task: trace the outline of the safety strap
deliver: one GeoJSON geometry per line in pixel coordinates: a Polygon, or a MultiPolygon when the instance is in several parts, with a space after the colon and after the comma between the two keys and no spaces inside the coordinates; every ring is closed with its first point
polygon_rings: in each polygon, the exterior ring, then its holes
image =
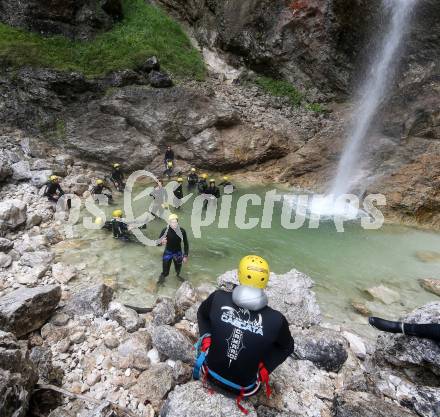
{"type": "Polygon", "coordinates": [[[176,259],[179,263],[183,258],[183,253],[180,251],[176,252],[172,252],[172,251],[167,250],[164,252],[163,259],[166,261],[173,259],[176,259]]]}
{"type": "Polygon", "coordinates": [[[259,381],[260,381],[265,384],[267,398],[269,398],[271,394],[271,389],[269,383],[269,373],[262,362],[260,362],[259,367],[259,381]]]}
{"type": "Polygon", "coordinates": [[[244,391],[243,387],[240,391],[240,394],[236,397],[236,401],[237,407],[241,410],[239,411],[243,412],[246,416],[249,412],[246,408],[242,406],[241,402],[244,397],[244,391]]]}

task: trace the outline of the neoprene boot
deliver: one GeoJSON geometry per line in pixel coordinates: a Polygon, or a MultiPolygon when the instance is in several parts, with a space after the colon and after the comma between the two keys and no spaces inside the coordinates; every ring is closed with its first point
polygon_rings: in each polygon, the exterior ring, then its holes
{"type": "Polygon", "coordinates": [[[382,331],[393,333],[403,333],[402,330],[402,325],[403,323],[395,321],[391,321],[383,319],[376,317],[369,317],[369,323],[374,327],[382,331]]]}

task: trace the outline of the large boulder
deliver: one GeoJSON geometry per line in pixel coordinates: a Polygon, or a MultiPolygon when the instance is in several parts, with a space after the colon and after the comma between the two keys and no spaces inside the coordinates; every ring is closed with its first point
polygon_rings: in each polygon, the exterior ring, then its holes
{"type": "Polygon", "coordinates": [[[166,297],[162,297],[164,298],[159,299],[157,303],[154,307],[152,311],[153,318],[152,322],[154,326],[168,325],[172,325],[176,320],[176,309],[172,299],[166,297]]]}
{"type": "MultiPolygon", "coordinates": [[[[205,387],[198,381],[195,381],[182,385],[177,386],[169,395],[160,412],[160,417],[242,417],[243,413],[238,408],[233,398],[229,398],[223,395],[211,395],[205,387]]],[[[247,417],[257,417],[254,407],[247,401],[243,401],[243,405],[249,412],[247,417]]]]}
{"type": "MultiPolygon", "coordinates": [[[[293,269],[285,274],[279,274],[271,273],[269,283],[266,290],[270,306],[284,314],[289,324],[299,327],[308,327],[320,323],[321,317],[320,309],[316,299],[315,293],[311,289],[314,284],[312,280],[307,275],[293,269]]],[[[218,278],[218,285],[227,290],[232,290],[233,285],[238,285],[237,271],[233,270],[225,273],[218,278]]]]}
{"type": "Polygon", "coordinates": [[[26,417],[33,386],[38,382],[38,374],[35,367],[29,359],[27,352],[23,353],[14,335],[0,330],[0,415],[3,417],[26,417]]]}
{"type": "Polygon", "coordinates": [[[192,305],[196,303],[197,299],[197,293],[192,285],[189,281],[185,281],[177,290],[174,296],[174,301],[177,311],[179,315],[183,315],[187,309],[189,309],[192,305]]]}
{"type": "Polygon", "coordinates": [[[25,335],[34,330],[38,329],[45,323],[55,310],[61,298],[61,287],[52,285],[32,288],[22,288],[11,292],[0,298],[0,329],[13,333],[18,337],[25,335]]]}
{"type": "Polygon", "coordinates": [[[100,32],[110,29],[115,21],[119,20],[122,16],[122,6],[120,0],[53,0],[49,2],[34,0],[25,0],[18,3],[10,0],[5,0],[0,3],[0,20],[7,24],[46,35],[62,35],[78,39],[88,39],[100,32]]]}
{"type": "Polygon", "coordinates": [[[190,340],[175,328],[167,325],[162,325],[155,328],[152,335],[153,345],[160,353],[173,360],[180,360],[183,362],[190,364],[194,362],[195,354],[193,346],[190,340]]]}
{"type": "Polygon", "coordinates": [[[7,179],[12,175],[12,170],[11,166],[9,162],[6,158],[2,157],[0,157],[0,183],[4,182],[7,179]]]}
{"type": "Polygon", "coordinates": [[[30,179],[32,176],[30,169],[30,167],[29,162],[25,161],[20,161],[16,163],[15,163],[11,166],[13,173],[12,178],[17,181],[30,179]]]}
{"type": "Polygon", "coordinates": [[[27,205],[23,201],[16,199],[10,199],[0,202],[0,233],[8,230],[12,230],[25,223],[26,219],[27,205]]]}
{"type": "Polygon", "coordinates": [[[295,343],[295,354],[301,359],[310,361],[319,368],[330,372],[338,372],[344,364],[348,357],[347,350],[348,346],[347,342],[341,334],[332,330],[322,328],[314,326],[309,329],[293,332],[293,336],[295,343]]]}
{"type": "Polygon", "coordinates": [[[395,403],[387,402],[369,393],[361,392],[346,391],[336,397],[334,408],[334,415],[338,417],[415,417],[418,415],[400,406],[395,403]]]}
{"type": "MultiPolygon", "coordinates": [[[[440,345],[432,340],[408,336],[385,333],[378,336],[377,345],[375,354],[376,360],[380,363],[385,362],[400,369],[412,369],[417,370],[419,374],[424,373],[429,380],[429,374],[433,374],[438,378],[440,375],[440,345]]],[[[433,302],[427,304],[420,308],[415,310],[410,314],[402,319],[404,322],[413,323],[440,323],[440,302],[433,302]]]]}
{"type": "Polygon", "coordinates": [[[113,289],[103,284],[99,284],[80,291],[71,297],[63,308],[63,312],[71,316],[78,315],[93,314],[97,316],[101,316],[105,314],[113,297],[113,289]]]}

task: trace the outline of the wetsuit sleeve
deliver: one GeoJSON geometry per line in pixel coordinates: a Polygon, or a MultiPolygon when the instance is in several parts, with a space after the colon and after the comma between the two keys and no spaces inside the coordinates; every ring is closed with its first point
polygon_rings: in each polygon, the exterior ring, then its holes
{"type": "Polygon", "coordinates": [[[49,183],[45,183],[44,186],[44,190],[43,195],[46,196],[48,195],[49,183]]]}
{"type": "MultiPolygon", "coordinates": [[[[164,235],[166,231],[166,228],[162,229],[162,230],[158,238],[159,241],[162,237],[163,238],[164,235]]],[[[157,246],[161,246],[161,245],[159,242],[157,246]]]]}
{"type": "Polygon", "coordinates": [[[265,366],[269,373],[270,373],[286,360],[289,355],[293,353],[294,349],[294,341],[291,335],[288,325],[287,321],[283,315],[283,321],[277,338],[272,348],[264,359],[263,361],[265,366]]]}
{"type": "Polygon", "coordinates": [[[62,194],[63,196],[64,192],[62,188],[61,188],[60,184],[57,184],[57,188],[61,196],[62,194]]]}
{"type": "Polygon", "coordinates": [[[186,232],[185,230],[182,230],[183,241],[184,245],[184,255],[187,256],[188,256],[189,250],[189,245],[186,232]]]}
{"type": "Polygon", "coordinates": [[[197,318],[199,330],[199,335],[202,336],[207,333],[212,333],[211,330],[210,312],[212,305],[213,300],[215,296],[216,292],[213,292],[206,300],[202,302],[198,310],[197,314],[197,318]]]}

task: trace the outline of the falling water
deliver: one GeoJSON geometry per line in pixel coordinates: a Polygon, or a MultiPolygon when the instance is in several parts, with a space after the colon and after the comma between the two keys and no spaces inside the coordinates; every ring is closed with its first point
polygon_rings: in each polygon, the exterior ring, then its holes
{"type": "Polygon", "coordinates": [[[382,42],[373,61],[368,75],[360,88],[360,99],[353,117],[350,132],[347,143],[338,166],[337,174],[332,185],[330,195],[337,196],[349,192],[356,174],[361,146],[367,135],[377,112],[384,98],[387,94],[389,85],[393,77],[398,64],[399,52],[416,0],[383,0],[384,7],[390,16],[390,21],[382,42]]]}

